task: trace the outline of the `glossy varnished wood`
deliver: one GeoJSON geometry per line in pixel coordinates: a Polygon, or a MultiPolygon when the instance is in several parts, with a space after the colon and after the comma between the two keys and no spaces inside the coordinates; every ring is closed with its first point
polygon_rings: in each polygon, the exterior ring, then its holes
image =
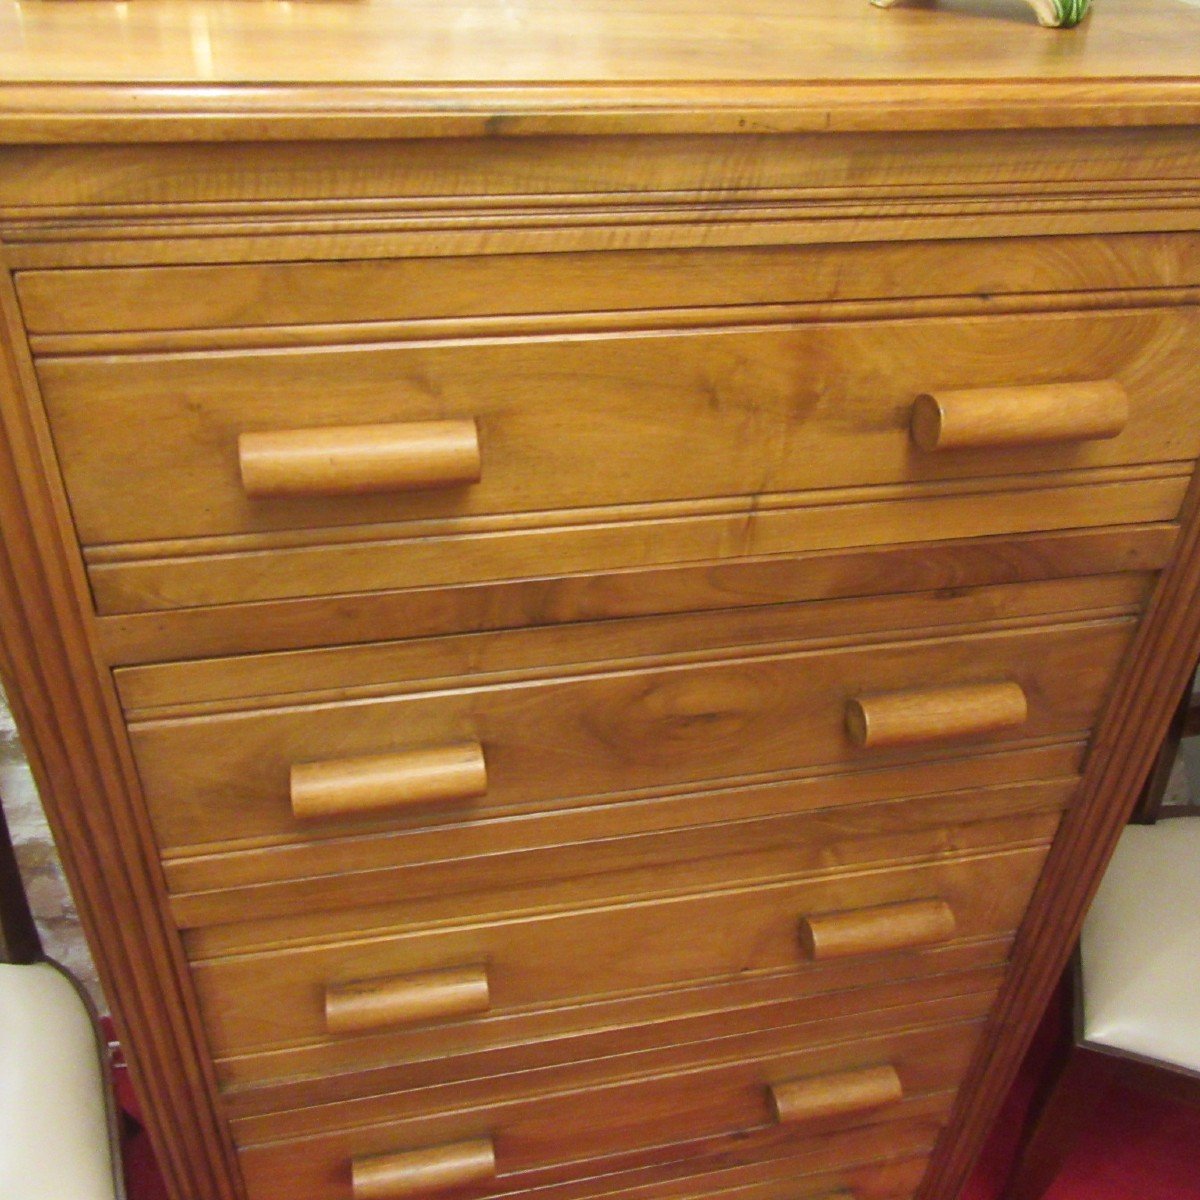
{"type": "MultiPolygon", "coordinates": [[[[1133,313],[1054,314],[905,322],[851,322],[776,330],[681,332],[674,336],[510,339],[299,351],[42,359],[37,366],[81,538],[88,544],[184,541],[182,545],[128,546],[121,560],[261,549],[279,544],[272,531],[315,529],[289,543],[346,541],[345,527],[381,525],[365,536],[382,540],[413,537],[403,523],[442,519],[441,536],[473,531],[466,518],[535,512],[523,527],[588,521],[578,509],[601,507],[591,520],[633,519],[613,506],[723,498],[726,510],[748,492],[775,507],[786,493],[1177,461],[1200,454],[1200,423],[1190,402],[1200,381],[1200,317],[1191,306],[1133,313]],[[919,395],[968,388],[1055,385],[1107,377],[1129,394],[1129,419],[1119,437],[1044,445],[995,445],[920,454],[909,436],[909,410],[919,395]],[[477,484],[392,495],[321,498],[321,491],[369,492],[370,472],[420,471],[419,447],[402,425],[445,432],[452,481],[477,484]],[[284,438],[292,450],[275,449],[277,471],[317,470],[304,488],[293,477],[289,494],[247,494],[246,447],[276,447],[284,438]],[[214,545],[184,540],[253,533],[264,537],[214,545]],[[399,419],[381,458],[384,434],[353,430],[399,419]],[[113,459],[138,462],[137,473],[113,474],[113,459]],[[339,474],[328,455],[347,460],[339,474]],[[331,437],[341,449],[320,450],[331,437]]],[[[474,530],[515,528],[512,519],[474,530]]]]}
{"type": "MultiPolygon", "coordinates": [[[[638,993],[542,1012],[478,1016],[468,1021],[432,1022],[388,1038],[390,1053],[380,1054],[380,1037],[223,1058],[219,1063],[224,1105],[234,1122],[264,1116],[270,1129],[274,1114],[319,1104],[410,1092],[418,1102],[422,1087],[460,1084],[458,1093],[479,1099],[537,1090],[554,1091],[564,1077],[581,1086],[711,1058],[726,1038],[780,1039],[788,1027],[822,1028],[831,1040],[843,1031],[857,1037],[885,1009],[951,1019],[992,992],[1002,978],[1009,938],[997,938],[938,948],[904,956],[819,965],[801,973],[787,970],[688,987],[638,993]]],[[[247,1130],[261,1128],[249,1120],[247,1130]]]]}
{"type": "Polygon", "coordinates": [[[522,1007],[546,1009],[590,998],[734,977],[739,972],[806,968],[798,930],[805,915],[914,900],[937,894],[953,909],[960,938],[1003,937],[1018,925],[1046,852],[1043,845],[917,866],[769,884],[571,912],[556,912],[443,928],[435,926],[400,931],[361,929],[355,936],[327,945],[286,947],[198,962],[193,972],[213,1050],[222,1056],[325,1039],[324,990],[341,982],[391,974],[408,974],[471,961],[488,963],[491,1004],[496,1013],[522,1007]]]}
{"type": "Polygon", "coordinates": [[[796,1126],[778,1124],[771,1114],[768,1087],[773,1080],[792,1072],[836,1070],[889,1056],[910,1093],[932,1100],[960,1075],[980,1030],[977,1020],[905,1032],[879,1031],[856,1042],[770,1050],[745,1059],[592,1088],[499,1101],[476,1110],[432,1112],[419,1117],[406,1117],[404,1096],[357,1105],[364,1115],[373,1109],[378,1122],[360,1127],[344,1124],[355,1115],[351,1106],[330,1106],[321,1125],[310,1111],[287,1115],[269,1124],[308,1136],[247,1145],[240,1153],[250,1195],[256,1199],[332,1200],[340,1196],[346,1149],[354,1156],[422,1147],[490,1126],[497,1146],[498,1187],[482,1189],[487,1196],[528,1187],[535,1178],[551,1184],[580,1175],[583,1154],[610,1171],[690,1156],[695,1170],[740,1144],[750,1152],[773,1145],[797,1151],[808,1140],[858,1124],[878,1123],[905,1114],[901,1105],[852,1118],[838,1117],[796,1126]]]}
{"type": "MultiPolygon", "coordinates": [[[[104,617],[97,621],[100,651],[108,665],[139,664],[319,646],[358,644],[386,639],[572,623],[610,617],[732,609],[745,614],[756,606],[808,600],[842,599],[932,590],[945,601],[994,584],[1073,579],[1120,570],[1154,572],[1168,562],[1179,528],[1169,521],[998,537],[963,537],[930,542],[925,536],[898,546],[739,557],[736,561],[714,561],[611,572],[585,571],[535,579],[439,588],[398,588],[381,592],[191,608],[104,617]]],[[[198,673],[228,675],[230,661],[196,664],[198,673]]],[[[181,665],[173,661],[164,673],[168,679],[181,665]]]]}
{"type": "Polygon", "coordinates": [[[6,376],[0,461],[0,658],[143,1093],[146,1115],[177,1200],[339,1200],[408,1190],[417,1151],[467,1181],[449,1147],[495,1138],[497,1197],[536,1188],[544,1200],[947,1199],[956,1193],[1059,965],[1200,636],[1200,494],[1186,495],[1200,443],[1195,400],[1200,217],[1198,12],[1173,0],[1105,0],[1073,35],[1037,30],[1021,0],[951,0],[878,14],[863,0],[751,0],[735,13],[675,0],[463,5],[374,0],[346,8],[148,0],[144,4],[0,5],[0,200],[6,376]],[[414,481],[409,452],[361,427],[470,422],[480,451],[417,471],[433,491],[363,492],[414,481]],[[953,723],[961,703],[912,723],[913,694],[985,684],[1020,685],[1029,718],[953,723]],[[857,747],[844,724],[847,701],[904,695],[900,736],[857,747]],[[904,1098],[850,1113],[854,1076],[892,1063],[904,1098]],[[264,457],[277,479],[244,485],[237,445],[285,433],[264,457]],[[430,782],[450,747],[470,747],[471,795],[430,782]],[[829,1115],[787,1126],[771,1114],[788,1092],[829,1115]],[[329,429],[349,429],[351,469],[328,474],[329,429]],[[300,448],[303,480],[279,451],[300,448]]]}
{"type": "Polygon", "coordinates": [[[479,741],[487,762],[487,794],[426,806],[425,818],[430,824],[629,798],[640,789],[683,785],[751,773],[931,759],[946,753],[944,743],[860,749],[843,727],[845,703],[860,694],[928,686],[953,686],[999,675],[1019,684],[1029,700],[1029,717],[1020,728],[979,732],[973,740],[980,747],[1086,736],[1135,631],[1133,620],[1117,618],[1029,629],[819,650],[789,649],[646,669],[595,669],[562,678],[513,677],[502,682],[290,708],[149,721],[132,726],[132,739],[159,845],[168,851],[245,839],[289,840],[369,829],[369,814],[347,821],[299,822],[291,809],[289,777],[296,762],[415,751],[452,742],[479,741]]]}
{"type": "Polygon", "coordinates": [[[477,11],[459,3],[431,18],[425,5],[376,1],[347,21],[339,11],[320,19],[214,2],[179,4],[158,0],[120,16],[103,8],[2,10],[11,51],[0,60],[0,79],[7,81],[10,137],[114,137],[123,123],[135,137],[233,136],[238,128],[327,136],[349,131],[441,133],[486,129],[517,133],[544,128],[566,129],[599,125],[685,129],[696,125],[694,113],[727,130],[746,129],[747,111],[758,114],[758,128],[938,127],[988,124],[1020,115],[1027,124],[1194,119],[1192,37],[1195,15],[1163,0],[1120,0],[1049,56],[1028,8],[1013,2],[997,21],[988,4],[962,0],[953,5],[950,22],[924,10],[846,10],[839,0],[818,0],[800,10],[779,0],[758,0],[735,16],[712,6],[701,11],[666,0],[632,11],[609,0],[588,0],[569,21],[558,5],[527,0],[514,10],[485,5],[469,37],[439,38],[441,23],[456,29],[477,11]],[[908,89],[884,104],[871,83],[893,82],[902,64],[908,89]],[[183,103],[177,88],[198,83],[220,84],[207,99],[183,103]],[[284,117],[299,95],[309,100],[299,120],[284,117]],[[78,97],[45,83],[91,84],[78,97]],[[152,85],[148,95],[120,85],[129,79],[152,85]],[[571,37],[580,27],[588,29],[587,53],[571,37]],[[337,84],[340,97],[311,86],[337,84]],[[1036,96],[1040,111],[1026,112],[1036,96]]]}

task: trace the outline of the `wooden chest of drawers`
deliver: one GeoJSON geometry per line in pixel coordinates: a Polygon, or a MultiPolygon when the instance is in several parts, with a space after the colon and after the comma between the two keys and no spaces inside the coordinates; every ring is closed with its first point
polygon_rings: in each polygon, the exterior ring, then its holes
{"type": "Polygon", "coordinates": [[[0,5],[0,223],[4,356],[0,466],[2,662],[176,1200],[360,1200],[529,1194],[549,1200],[950,1200],[963,1181],[1057,974],[1200,640],[1200,12],[1172,0],[1106,0],[1077,34],[1040,31],[1022,6],[967,0],[881,13],[853,0],[531,3],[306,5],[143,0],[141,4],[0,5]]]}

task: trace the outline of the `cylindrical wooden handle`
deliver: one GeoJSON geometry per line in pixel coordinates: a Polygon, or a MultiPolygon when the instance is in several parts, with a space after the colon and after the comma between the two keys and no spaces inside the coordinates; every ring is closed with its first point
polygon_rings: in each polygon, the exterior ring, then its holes
{"type": "Polygon", "coordinates": [[[800,937],[803,948],[811,959],[820,960],[884,952],[941,943],[952,938],[957,930],[953,910],[941,899],[928,899],[840,912],[810,915],[801,920],[800,937]]]}
{"type": "Polygon", "coordinates": [[[325,993],[325,1021],[328,1032],[335,1034],[351,1034],[488,1011],[490,1000],[487,972],[484,966],[467,966],[432,971],[407,976],[354,982],[327,986],[325,993]]]}
{"type": "Polygon", "coordinates": [[[785,1124],[801,1123],[829,1117],[850,1115],[897,1103],[903,1098],[903,1088],[899,1076],[890,1064],[783,1082],[770,1087],[770,1096],[776,1119],[785,1124]]]}
{"type": "Polygon", "coordinates": [[[911,413],[911,435],[918,446],[926,451],[1022,445],[1064,441],[1083,441],[1116,437],[1125,427],[1129,418],[1129,400],[1123,385],[1113,380],[1033,386],[985,388],[937,392],[918,396],[911,413]]]}
{"type": "Polygon", "coordinates": [[[496,1176],[494,1147],[490,1137],[475,1140],[382,1156],[354,1159],[351,1163],[351,1181],[354,1200],[403,1200],[417,1195],[492,1181],[496,1176]]]}
{"type": "Polygon", "coordinates": [[[291,768],[290,797],[294,815],[301,819],[349,816],[416,804],[470,799],[487,793],[487,778],[483,747],[476,741],[395,753],[339,760],[297,764],[291,768]]]}
{"type": "Polygon", "coordinates": [[[237,444],[243,489],[252,497],[294,497],[399,491],[454,486],[478,482],[482,473],[477,423],[470,419],[241,433],[237,444]]]}
{"type": "Polygon", "coordinates": [[[868,748],[899,746],[982,735],[1018,727],[1028,719],[1028,703],[1023,689],[1016,682],[1003,681],[878,693],[854,698],[847,702],[845,719],[848,735],[857,745],[868,748]]]}

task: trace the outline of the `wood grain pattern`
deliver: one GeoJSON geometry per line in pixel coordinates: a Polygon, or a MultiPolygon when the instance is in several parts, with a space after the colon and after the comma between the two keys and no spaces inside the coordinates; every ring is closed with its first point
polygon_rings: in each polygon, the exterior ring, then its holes
{"type": "MultiPolygon", "coordinates": [[[[992,989],[975,986],[955,981],[930,989],[929,999],[915,999],[887,1008],[858,1007],[843,1015],[819,1015],[800,1025],[780,1023],[756,1030],[741,1013],[739,1022],[695,1020],[692,1027],[698,1039],[585,1062],[548,1060],[544,1065],[502,1076],[448,1080],[442,1085],[381,1093],[360,1076],[360,1089],[348,1099],[324,1106],[325,1123],[313,1109],[268,1112],[235,1121],[237,1143],[246,1147],[276,1144],[283,1140],[362,1125],[423,1121],[438,1114],[464,1118],[512,1109],[565,1096],[585,1097],[589,1093],[628,1087],[649,1080],[678,1087],[712,1069],[734,1068],[749,1085],[747,1097],[768,1124],[773,1124],[769,1087],[788,1078],[781,1058],[832,1049],[834,1066],[871,1062],[860,1043],[902,1041],[907,1033],[977,1022],[992,1002],[992,989]]],[[[554,1136],[570,1151],[572,1130],[560,1127],[554,1136]]],[[[826,1129],[844,1128],[853,1122],[836,1120],[819,1122],[826,1129]]],[[[935,1083],[914,1094],[947,1090],[935,1083]]],[[[815,1074],[824,1073],[819,1055],[815,1074]]]]}
{"type": "Polygon", "coordinates": [[[1121,383],[1110,381],[1066,383],[1025,388],[982,388],[923,394],[917,398],[912,409],[911,430],[914,441],[926,453],[977,447],[1085,441],[1117,437],[1129,420],[1129,400],[1121,383]]]}
{"type": "MultiPolygon", "coordinates": [[[[248,838],[289,840],[371,828],[369,822],[326,822],[306,832],[290,810],[289,775],[296,761],[396,752],[453,741],[479,741],[488,759],[488,792],[479,799],[426,808],[429,824],[626,798],[636,790],[763,772],[928,759],[944,751],[939,747],[903,747],[888,751],[859,750],[842,728],[844,705],[854,695],[924,685],[950,686],[1000,674],[1020,684],[1031,704],[1021,740],[1078,738],[1089,730],[1134,632],[1133,621],[1117,619],[1056,627],[837,649],[774,653],[659,669],[582,672],[562,679],[539,679],[315,706],[138,723],[131,732],[147,803],[160,844],[166,850],[248,838]]],[[[979,737],[979,747],[1013,743],[1002,731],[979,737]]]]}
{"type": "Polygon", "coordinates": [[[363,540],[348,534],[313,544],[277,548],[206,547],[185,541],[150,547],[135,543],[113,552],[92,551],[89,580],[100,613],[157,612],[174,607],[224,606],[269,600],[410,588],[442,588],[544,577],[547,563],[566,576],[763,556],[927,541],[932,531],[950,539],[1176,521],[1188,481],[1187,470],[1168,464],[1103,472],[1065,472],[1060,475],[989,479],[983,492],[976,481],[828,491],[614,510],[576,510],[555,515],[556,524],[541,527],[542,515],[494,530],[486,517],[474,529],[467,521],[366,528],[363,540]],[[130,557],[135,554],[165,550],[169,556],[149,559],[130,557]]]}
{"type": "Polygon", "coordinates": [[[216,1088],[184,972],[179,944],[162,908],[161,875],[155,863],[113,692],[105,673],[96,671],[83,594],[81,564],[70,534],[66,504],[52,471],[48,437],[37,417],[36,385],[21,334],[9,275],[0,270],[0,506],[4,535],[0,543],[0,671],[80,912],[122,1041],[128,1043],[130,1074],[150,1107],[146,1120],[165,1178],[179,1196],[202,1194],[218,1200],[238,1200],[229,1134],[213,1110],[216,1088]],[[120,856],[124,867],[117,872],[95,854],[101,846],[120,856]]]}
{"type": "Polygon", "coordinates": [[[798,934],[800,917],[811,911],[832,911],[940,896],[953,907],[961,939],[1004,936],[1017,926],[1045,855],[1044,845],[969,858],[819,879],[760,884],[726,892],[667,898],[574,912],[538,914],[448,928],[434,926],[401,932],[368,929],[339,943],[268,950],[196,963],[193,972],[211,1044],[217,1055],[324,1039],[324,987],[376,975],[408,974],[466,962],[488,962],[493,1012],[502,1012],[526,1005],[544,1009],[592,998],[786,968],[805,970],[798,934]]]}
{"type": "Polygon", "coordinates": [[[1191,459],[1200,453],[1200,422],[1191,403],[1200,373],[1200,315],[1189,307],[1144,312],[821,325],[786,330],[691,332],[670,336],[492,340],[480,343],[335,348],[331,350],[40,360],[38,370],[79,533],[85,544],[137,542],[316,527],[326,539],[345,526],[938,480],[1191,459]],[[477,487],[382,497],[252,499],[239,472],[238,440],[277,430],[364,424],[399,422],[475,421],[487,470],[477,487]],[[908,408],[920,393],[972,388],[1059,384],[1084,378],[1109,378],[1128,390],[1132,414],[1122,436],[1083,444],[1000,448],[930,455],[914,452],[908,431],[908,408]],[[113,474],[113,458],[140,463],[136,474],[113,474]]]}
{"type": "Polygon", "coordinates": [[[413,1152],[494,1138],[496,1175],[473,1195],[551,1200],[913,1200],[955,1195],[1057,971],[1177,689],[1200,649],[1200,416],[1200,141],[1199,13],[1172,0],[1103,0],[1083,35],[1049,46],[1017,0],[949,0],[881,15],[844,0],[750,0],[734,14],[699,0],[515,0],[370,0],[347,8],[153,0],[137,6],[0,3],[0,240],[5,258],[0,468],[0,653],[175,1200],[350,1200],[413,1188],[413,1152]],[[237,446],[268,434],[477,420],[482,480],[423,493],[247,496],[237,446]],[[842,723],[848,699],[994,681],[1021,686],[1030,717],[970,744],[855,748],[842,723]],[[384,794],[362,779],[387,758],[458,744],[487,755],[487,794],[306,822],[289,809],[289,775],[328,769],[316,803],[341,812],[384,794]],[[784,1126],[771,1118],[771,1092],[806,1108],[796,1082],[894,1064],[896,1104],[784,1126]],[[973,403],[961,448],[922,452],[910,429],[917,397],[939,397],[943,440],[973,403]],[[815,930],[865,954],[805,962],[803,920],[815,930]]]}
{"type": "Polygon", "coordinates": [[[816,913],[805,915],[800,924],[801,944],[810,958],[817,961],[840,957],[850,957],[941,943],[955,937],[956,919],[953,909],[940,898],[833,913],[816,913]]]}
{"type": "Polygon", "coordinates": [[[902,1081],[891,1064],[779,1082],[770,1088],[770,1100],[777,1120],[784,1124],[801,1124],[831,1116],[849,1116],[898,1103],[904,1096],[902,1081]]]}
{"type": "Polygon", "coordinates": [[[444,1019],[487,1011],[490,1003],[487,974],[483,966],[447,969],[396,978],[363,980],[327,988],[325,995],[325,1025],[330,1034],[363,1033],[399,1025],[444,1019]]]}
{"type": "MultiPolygon", "coordinates": [[[[452,320],[459,328],[467,318],[618,312],[625,322],[647,320],[647,310],[664,309],[678,322],[691,307],[830,303],[877,298],[966,297],[984,289],[992,296],[1069,292],[1077,300],[1094,291],[1200,285],[1200,236],[1182,233],[850,244],[541,254],[398,258],[135,268],[29,270],[15,276],[23,315],[36,347],[47,343],[36,335],[212,332],[211,349],[257,329],[264,344],[284,325],[315,339],[321,326],[344,326],[347,337],[375,337],[372,326],[405,321],[452,320]]],[[[153,337],[125,346],[155,349],[153,337]]],[[[638,203],[639,192],[623,203],[638,203]]]]}
{"type": "MultiPolygon", "coordinates": [[[[473,685],[541,672],[551,676],[617,663],[684,661],[710,655],[726,658],[734,648],[861,642],[887,635],[896,638],[981,626],[998,627],[1140,614],[1157,580],[1154,572],[1133,570],[1087,577],[971,587],[963,577],[953,587],[791,603],[765,592],[733,617],[727,604],[672,616],[559,622],[547,627],[435,637],[410,636],[358,646],[332,645],[293,654],[273,652],[159,663],[115,670],[114,676],[127,716],[136,721],[258,707],[274,707],[383,694],[401,689],[436,690],[455,685],[473,685]]],[[[753,583],[745,589],[747,602],[755,596],[753,583]]],[[[887,555],[899,575],[898,555],[887,555]]],[[[1113,566],[1125,566],[1116,555],[1113,566]]]]}
{"type": "Polygon", "coordinates": [[[826,1030],[861,1033],[863,1021],[882,1009],[929,1012],[934,1009],[947,1018],[962,1015],[961,1000],[974,1005],[1000,983],[1010,939],[1006,937],[940,947],[897,958],[821,964],[799,973],[787,970],[697,986],[587,1002],[546,1012],[480,1016],[470,1021],[429,1025],[365,1039],[305,1046],[270,1053],[227,1056],[219,1061],[225,1108],[233,1120],[443,1085],[483,1086],[499,1096],[519,1079],[539,1078],[550,1091],[566,1071],[577,1084],[677,1067],[706,1043],[750,1034],[778,1037],[786,1027],[822,1025],[826,1030]]]}
{"type": "Polygon", "coordinates": [[[412,2],[376,3],[349,18],[337,13],[298,20],[286,13],[209,3],[174,4],[154,0],[125,17],[107,10],[21,13],[12,5],[3,10],[5,23],[25,37],[21,54],[13,45],[0,60],[0,77],[16,81],[89,83],[133,79],[226,85],[273,82],[469,84],[682,81],[811,79],[846,80],[891,79],[900,60],[913,80],[1094,78],[1102,88],[1109,78],[1190,78],[1196,73],[1185,36],[1200,27],[1194,14],[1154,0],[1116,0],[1088,24],[1088,36],[1067,40],[1048,62],[1042,41],[988,19],[988,6],[968,0],[954,5],[959,21],[940,21],[923,12],[845,12],[836,0],[815,0],[801,13],[776,0],[750,0],[736,17],[710,4],[698,9],[662,1],[631,13],[611,0],[584,0],[572,20],[552,3],[527,0],[515,21],[493,0],[477,11],[461,0],[448,4],[439,22],[429,22],[427,8],[412,2]],[[580,26],[590,30],[593,48],[572,46],[569,34],[580,26]],[[195,24],[203,26],[209,47],[206,59],[197,56],[195,24]],[[439,36],[443,28],[470,30],[462,39],[439,36]],[[772,34],[766,41],[752,32],[763,24],[772,34]]]}
{"type": "Polygon", "coordinates": [[[1060,978],[1104,868],[1135,803],[1172,714],[1172,697],[1180,694],[1200,654],[1200,476],[1195,477],[1185,510],[1187,534],[1178,556],[1166,570],[1134,648],[1132,662],[1113,695],[1094,738],[1081,797],[1046,869],[1015,955],[1023,970],[1009,979],[997,1003],[995,1021],[966,1079],[949,1129],[918,1192],[919,1200],[954,1195],[964,1182],[1030,1040],[1037,1020],[1060,978]]]}
{"type": "Polygon", "coordinates": [[[197,659],[334,644],[339,646],[467,631],[564,624],[601,618],[722,608],[738,611],[765,604],[935,590],[942,598],[989,585],[1052,579],[1075,580],[1116,570],[1153,571],[1163,566],[1179,533],[1175,524],[1163,523],[997,537],[951,538],[941,542],[921,538],[899,546],[783,554],[612,572],[576,572],[554,577],[442,588],[411,589],[198,608],[100,618],[96,625],[101,652],[106,664],[149,664],[168,659],[197,659]]]}
{"type": "Polygon", "coordinates": [[[218,137],[316,137],[535,132],[540,124],[520,119],[531,111],[557,132],[621,124],[641,131],[715,125],[731,132],[796,126],[823,129],[1141,123],[1194,120],[1194,61],[1187,53],[1196,19],[1190,10],[1158,0],[1117,0],[1079,37],[1050,57],[1026,30],[993,20],[985,4],[961,0],[952,23],[937,22],[925,11],[845,11],[838,0],[816,0],[800,12],[775,0],[755,0],[737,20],[714,4],[695,9],[664,2],[631,11],[609,0],[587,0],[573,25],[554,4],[528,0],[512,18],[495,2],[476,10],[459,1],[430,21],[420,3],[374,3],[347,21],[339,16],[296,21],[289,13],[194,1],[183,8],[157,0],[122,16],[104,9],[24,11],[13,1],[0,12],[10,51],[0,59],[9,137],[23,140],[218,137]],[[906,86],[889,107],[869,85],[897,78],[906,86]],[[587,54],[571,43],[578,26],[589,30],[587,54]],[[465,33],[452,39],[437,36],[442,23],[465,33]]]}
{"type": "Polygon", "coordinates": [[[389,912],[445,916],[470,897],[478,912],[588,903],[614,893],[632,897],[776,876],[781,871],[822,873],[860,863],[885,862],[967,850],[997,838],[995,822],[1008,821],[1013,841],[1048,839],[1077,786],[1074,776],[1027,781],[1043,765],[1077,763],[1083,747],[1080,743],[867,773],[824,773],[681,793],[673,788],[612,805],[581,806],[527,820],[502,819],[428,828],[415,821],[405,830],[359,838],[296,843],[176,857],[163,864],[173,894],[172,911],[192,953],[202,956],[301,936],[352,930],[364,907],[385,924],[389,912]],[[921,794],[953,783],[969,785],[947,793],[921,794]],[[479,874],[486,871],[488,888],[479,894],[479,874]]]}
{"type": "Polygon", "coordinates": [[[1029,715],[1028,698],[1019,684],[1008,679],[946,687],[908,689],[856,696],[847,701],[845,713],[846,729],[854,744],[867,749],[874,749],[973,738],[999,731],[1015,731],[1023,726],[1029,715]]]}
{"type": "Polygon", "coordinates": [[[492,1182],[496,1173],[495,1150],[490,1138],[395,1154],[353,1159],[350,1164],[351,1190],[354,1200],[399,1200],[408,1197],[492,1182]]]}
{"type": "Polygon", "coordinates": [[[293,764],[289,776],[289,798],[294,817],[303,821],[354,816],[424,804],[470,800],[487,794],[487,779],[483,748],[476,742],[462,742],[389,754],[293,764]]]}
{"type": "Polygon", "coordinates": [[[238,466],[243,488],[250,499],[387,493],[462,486],[479,481],[482,469],[477,428],[473,420],[451,420],[250,432],[238,436],[238,466]]]}
{"type": "Polygon", "coordinates": [[[293,1114],[292,1126],[312,1130],[301,1140],[248,1145],[240,1154],[249,1193],[255,1200],[291,1196],[299,1200],[340,1195],[339,1153],[388,1153],[466,1134],[477,1138],[481,1124],[493,1128],[501,1186],[484,1192],[519,1190],[535,1176],[549,1183],[580,1174],[580,1157],[601,1158],[609,1170],[683,1157],[718,1153],[740,1140],[750,1152],[765,1143],[786,1143],[797,1150],[806,1136],[820,1136],[821,1126],[783,1130],[770,1118],[765,1085],[775,1073],[835,1069],[890,1054],[907,1089],[916,1095],[937,1091],[960,1074],[979,1033],[978,1023],[963,1023],[926,1030],[864,1038],[861,1043],[771,1054],[769,1059],[696,1069],[669,1076],[495,1104],[476,1111],[433,1113],[425,1117],[383,1120],[369,1126],[337,1128],[347,1115],[332,1105],[326,1126],[313,1126],[311,1113],[293,1114]]]}

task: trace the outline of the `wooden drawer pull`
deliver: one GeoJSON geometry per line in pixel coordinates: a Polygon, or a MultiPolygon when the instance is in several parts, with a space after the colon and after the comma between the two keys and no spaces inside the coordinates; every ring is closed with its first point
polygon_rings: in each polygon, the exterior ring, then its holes
{"type": "Polygon", "coordinates": [[[294,497],[399,491],[453,486],[478,482],[482,471],[477,425],[473,420],[437,421],[242,433],[237,444],[244,492],[253,497],[294,497]]]}
{"type": "Polygon", "coordinates": [[[903,1097],[903,1084],[892,1065],[883,1065],[778,1083],[770,1088],[770,1097],[777,1121],[786,1124],[802,1123],[829,1117],[844,1116],[868,1111],[899,1102],[903,1097]]]}
{"type": "Polygon", "coordinates": [[[327,1030],[334,1034],[351,1034],[488,1011],[490,1000],[487,974],[484,966],[467,966],[398,977],[327,986],[325,994],[325,1021],[327,1030]]]}
{"type": "Polygon", "coordinates": [[[425,1193],[489,1182],[496,1178],[494,1147],[490,1137],[459,1143],[383,1156],[355,1159],[350,1163],[353,1200],[399,1200],[425,1193]]]}
{"type": "Polygon", "coordinates": [[[290,795],[293,814],[300,819],[341,817],[416,804],[470,799],[487,793],[487,779],[483,748],[477,741],[389,754],[293,765],[291,770],[290,795]]]}
{"type": "Polygon", "coordinates": [[[1083,441],[1110,438],[1120,434],[1129,420],[1129,400],[1124,388],[1114,380],[1070,383],[1037,386],[986,388],[937,392],[918,396],[911,413],[911,435],[918,446],[926,451],[1022,445],[1064,441],[1083,441]]]}
{"type": "Polygon", "coordinates": [[[952,938],[956,930],[956,921],[952,909],[940,898],[890,904],[871,908],[807,916],[801,922],[800,936],[803,948],[812,960],[821,960],[912,948],[944,942],[952,938]]]}
{"type": "Polygon", "coordinates": [[[845,716],[847,732],[856,745],[868,748],[899,746],[982,735],[1018,727],[1028,719],[1028,703],[1022,688],[1016,682],[998,682],[885,692],[854,698],[848,702],[845,716]]]}

